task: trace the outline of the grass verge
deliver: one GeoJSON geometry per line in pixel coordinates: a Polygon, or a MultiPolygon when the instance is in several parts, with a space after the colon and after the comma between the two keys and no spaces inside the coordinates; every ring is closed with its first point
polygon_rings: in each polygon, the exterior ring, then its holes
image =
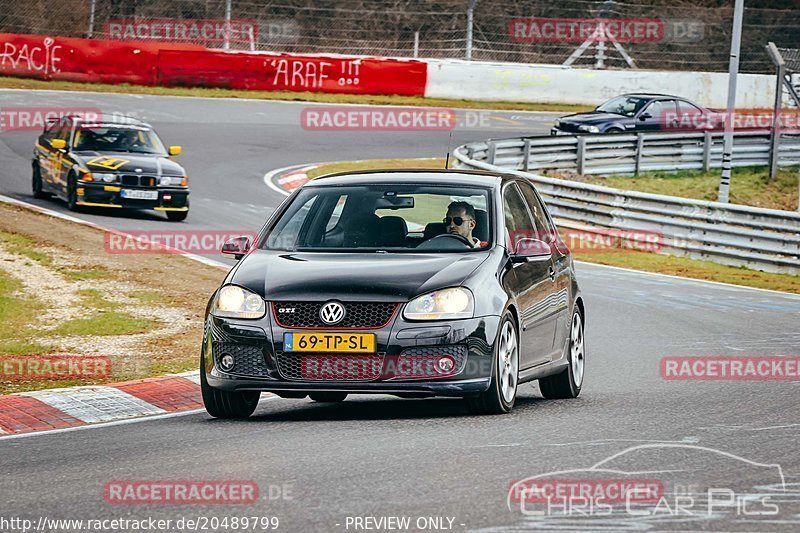
{"type": "Polygon", "coordinates": [[[118,335],[128,335],[144,333],[152,329],[153,325],[151,321],[136,317],[130,314],[116,311],[107,311],[101,310],[86,318],[68,320],[52,332],[57,335],[101,336],[118,335]]]}
{"type": "Polygon", "coordinates": [[[103,231],[59,220],[18,206],[0,204],[0,249],[6,257],[0,261],[0,394],[64,386],[96,384],[142,378],[196,369],[198,348],[202,338],[204,311],[208,298],[224,276],[224,271],[171,254],[113,254],[105,251],[103,231]],[[71,379],[49,379],[45,376],[20,376],[6,371],[3,362],[6,358],[56,355],[110,357],[112,374],[71,379]],[[164,272],[180,272],[179,276],[165,276],[164,272]]]}
{"type": "MultiPolygon", "coordinates": [[[[625,249],[608,249],[608,251],[574,252],[575,260],[677,276],[800,294],[800,276],[767,273],[744,268],[727,266],[705,261],[625,249]]],[[[389,168],[444,168],[444,158],[430,159],[388,159],[330,163],[321,165],[308,173],[310,177],[336,172],[389,168]]],[[[783,169],[776,180],[779,184],[766,183],[756,169],[739,169],[734,177],[741,180],[739,186],[740,195],[750,198],[762,197],[767,198],[775,188],[785,189],[794,185],[795,199],[797,192],[796,176],[792,182],[790,171],[783,169]],[[745,176],[752,182],[748,186],[743,183],[745,176]]],[[[675,195],[679,191],[689,194],[715,187],[710,177],[703,178],[703,184],[695,184],[693,173],[683,172],[676,177],[666,173],[660,173],[652,180],[662,180],[668,184],[651,185],[653,190],[647,191],[675,195]]],[[[608,178],[592,178],[592,182],[620,188],[632,188],[633,179],[646,184],[647,178],[612,177],[608,178]]]]}
{"type": "MultiPolygon", "coordinates": [[[[779,170],[774,180],[769,179],[767,167],[745,167],[733,169],[730,192],[730,203],[767,208],[794,211],[798,208],[798,178],[800,168],[793,167],[779,170]]],[[[589,176],[582,178],[585,182],[627,190],[631,190],[711,201],[716,201],[719,187],[720,171],[716,170],[707,173],[700,171],[656,172],[643,173],[636,177],[612,175],[607,177],[597,176],[589,176]]]]}
{"type": "Polygon", "coordinates": [[[0,88],[73,91],[182,96],[213,98],[230,98],[317,102],[324,103],[437,107],[504,110],[565,112],[576,112],[592,110],[591,106],[560,104],[460,100],[392,95],[362,95],[283,91],[258,91],[187,87],[155,87],[125,84],[96,84],[60,81],[47,81],[9,77],[0,77],[0,88]]]}

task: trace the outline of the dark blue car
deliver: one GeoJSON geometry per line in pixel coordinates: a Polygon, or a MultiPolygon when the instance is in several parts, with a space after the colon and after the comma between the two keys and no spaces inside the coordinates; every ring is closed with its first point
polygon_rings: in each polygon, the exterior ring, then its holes
{"type": "Polygon", "coordinates": [[[655,94],[626,94],[614,98],[597,107],[594,111],[564,116],[557,120],[551,131],[551,135],[569,135],[659,131],[683,129],[709,123],[713,112],[686,99],[675,96],[655,94]]]}

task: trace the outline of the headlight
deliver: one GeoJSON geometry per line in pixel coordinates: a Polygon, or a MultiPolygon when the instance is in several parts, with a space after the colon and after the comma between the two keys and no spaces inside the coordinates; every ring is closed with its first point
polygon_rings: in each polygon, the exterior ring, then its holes
{"type": "Polygon", "coordinates": [[[100,173],[90,172],[84,174],[83,177],[79,178],[83,181],[89,181],[111,183],[115,182],[117,179],[117,174],[109,173],[100,173]]]}
{"type": "Polygon", "coordinates": [[[173,177],[165,176],[160,178],[159,184],[162,186],[177,186],[186,185],[185,181],[188,178],[179,176],[173,177]]]}
{"type": "Polygon", "coordinates": [[[474,314],[474,300],[472,294],[468,289],[458,287],[436,291],[417,297],[407,304],[403,313],[404,318],[411,320],[429,320],[452,319],[472,318],[474,314]]]}
{"type": "Polygon", "coordinates": [[[583,126],[579,126],[578,130],[590,133],[599,133],[599,128],[595,126],[591,126],[581,125],[583,126]]]}
{"type": "Polygon", "coordinates": [[[211,309],[211,314],[218,317],[253,319],[262,318],[266,312],[266,308],[264,300],[257,294],[238,286],[230,285],[226,285],[220,289],[215,299],[211,309]]]}

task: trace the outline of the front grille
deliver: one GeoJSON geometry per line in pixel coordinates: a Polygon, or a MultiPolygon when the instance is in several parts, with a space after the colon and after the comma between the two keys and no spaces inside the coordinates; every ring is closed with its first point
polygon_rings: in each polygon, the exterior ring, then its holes
{"type": "Polygon", "coordinates": [[[383,363],[383,357],[379,355],[304,355],[284,353],[277,356],[279,372],[285,379],[315,381],[368,381],[380,378],[383,363]]]}
{"type": "Polygon", "coordinates": [[[579,128],[579,124],[575,123],[563,122],[561,122],[558,127],[561,131],[568,132],[576,132],[580,131],[579,128]]]}
{"type": "Polygon", "coordinates": [[[320,318],[319,313],[322,306],[325,302],[297,302],[283,301],[273,303],[273,311],[280,326],[286,328],[332,328],[371,329],[383,327],[389,323],[399,304],[395,303],[342,302],[345,308],[345,316],[341,323],[330,326],[323,323],[320,318]]]}
{"type": "Polygon", "coordinates": [[[260,347],[256,346],[233,343],[217,342],[213,342],[213,353],[218,364],[223,355],[228,354],[234,357],[235,363],[233,369],[225,372],[229,373],[253,376],[267,376],[267,370],[264,355],[260,347]]]}
{"type": "Polygon", "coordinates": [[[152,176],[124,175],[121,178],[121,182],[123,186],[150,187],[156,187],[156,178],[152,176]]]}

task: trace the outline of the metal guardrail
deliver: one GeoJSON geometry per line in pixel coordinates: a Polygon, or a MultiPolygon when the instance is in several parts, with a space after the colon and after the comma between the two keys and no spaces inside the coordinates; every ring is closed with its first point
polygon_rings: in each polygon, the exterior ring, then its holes
{"type": "MultiPolygon", "coordinates": [[[[542,137],[496,140],[467,145],[469,157],[500,166],[526,171],[547,170],[565,171],[580,174],[637,174],[643,171],[674,170],[708,170],[721,167],[723,146],[723,132],[687,132],[681,133],[628,134],[542,137]]],[[[740,132],[735,134],[733,153],[733,163],[735,167],[770,165],[771,134],[762,132],[740,132]]],[[[781,166],[800,165],[800,135],[782,134],[777,164],[781,166]]]]}
{"type": "MultiPolygon", "coordinates": [[[[521,138],[470,143],[456,148],[454,154],[456,168],[471,168],[516,174],[534,182],[560,226],[586,230],[587,226],[594,227],[655,232],[663,236],[663,252],[771,272],[800,274],[800,213],[689,199],[632,191],[627,191],[595,185],[546,177],[524,170],[532,168],[531,161],[543,162],[547,156],[554,161],[569,161],[570,155],[556,151],[547,155],[547,146],[565,146],[582,144],[603,145],[605,164],[593,168],[619,169],[621,164],[612,165],[607,163],[616,147],[627,141],[626,137],[637,139],[637,135],[618,135],[614,139],[574,138],[521,138]]],[[[664,135],[654,135],[652,139],[648,135],[645,144],[663,139],[664,135]]],[[[741,167],[742,146],[748,144],[739,142],[739,158],[735,164],[741,167]]],[[[672,140],[685,147],[689,139],[675,139],[673,134],[672,140]]],[[[800,164],[800,140],[791,153],[796,153],[800,164]]],[[[631,157],[623,148],[618,158],[631,157]]],[[[639,169],[646,169],[640,160],[639,169]]],[[[665,148],[674,152],[674,146],[665,148]]],[[[669,169],[683,168],[673,165],[669,169]]]]}

